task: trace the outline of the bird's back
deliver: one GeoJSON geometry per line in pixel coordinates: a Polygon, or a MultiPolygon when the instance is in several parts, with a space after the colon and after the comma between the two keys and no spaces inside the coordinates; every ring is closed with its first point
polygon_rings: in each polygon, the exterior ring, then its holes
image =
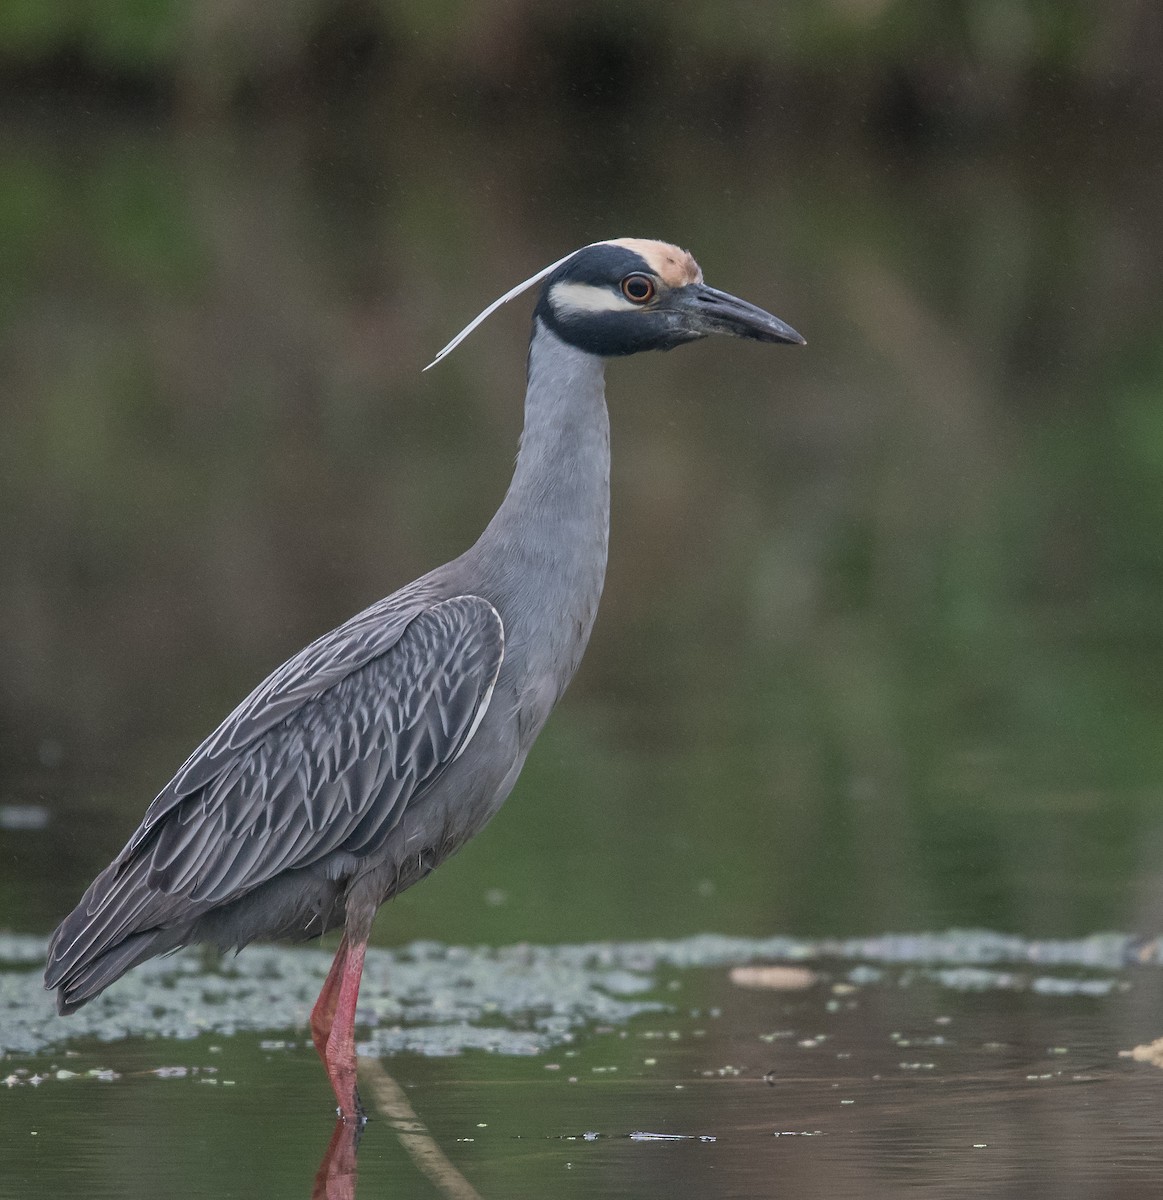
{"type": "Polygon", "coordinates": [[[119,856],[97,878],[52,938],[45,978],[63,1012],[78,1007],[138,962],[192,940],[241,945],[257,937],[315,936],[344,916],[345,889],[352,878],[376,859],[408,810],[422,804],[470,741],[486,714],[504,655],[504,626],[494,605],[473,594],[456,594],[461,581],[454,563],[371,607],[308,646],[264,681],[201,745],[157,798],[119,856]]]}

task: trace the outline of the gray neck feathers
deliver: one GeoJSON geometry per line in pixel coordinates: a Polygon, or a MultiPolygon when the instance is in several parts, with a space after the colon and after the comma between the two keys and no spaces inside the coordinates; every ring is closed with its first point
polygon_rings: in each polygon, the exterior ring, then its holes
{"type": "Polygon", "coordinates": [[[473,550],[479,571],[494,591],[506,626],[506,661],[545,679],[560,694],[576,669],[591,630],[603,584],[607,553],[609,517],[609,426],[604,394],[604,360],[567,345],[535,318],[529,353],[524,427],[514,475],[504,501],[473,550]]]}

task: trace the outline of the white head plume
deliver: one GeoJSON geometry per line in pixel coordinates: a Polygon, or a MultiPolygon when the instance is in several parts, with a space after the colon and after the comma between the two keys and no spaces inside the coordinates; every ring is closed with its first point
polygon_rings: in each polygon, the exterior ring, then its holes
{"type": "MultiPolygon", "coordinates": [[[[437,364],[462,342],[497,309],[546,277],[580,251],[575,249],[514,287],[495,300],[477,316],[440,350],[433,360],[422,370],[426,371],[437,364]]],[[[580,249],[587,249],[603,243],[596,242],[580,249]]]]}

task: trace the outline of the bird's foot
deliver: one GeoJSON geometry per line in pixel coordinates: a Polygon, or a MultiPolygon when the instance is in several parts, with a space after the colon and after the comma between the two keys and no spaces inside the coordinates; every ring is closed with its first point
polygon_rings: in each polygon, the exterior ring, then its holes
{"type": "Polygon", "coordinates": [[[337,1105],[336,1114],[340,1121],[346,1125],[353,1125],[360,1129],[367,1124],[368,1117],[367,1112],[363,1105],[358,1089],[353,1087],[351,1104],[345,1106],[341,1104],[337,1105]]]}

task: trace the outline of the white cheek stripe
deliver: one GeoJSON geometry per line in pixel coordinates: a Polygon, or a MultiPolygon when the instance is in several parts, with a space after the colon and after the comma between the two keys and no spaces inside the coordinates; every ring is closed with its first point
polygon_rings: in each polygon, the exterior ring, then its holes
{"type": "Polygon", "coordinates": [[[549,292],[549,303],[557,311],[564,310],[589,313],[630,311],[641,307],[610,288],[575,282],[562,282],[554,285],[549,292]]]}

